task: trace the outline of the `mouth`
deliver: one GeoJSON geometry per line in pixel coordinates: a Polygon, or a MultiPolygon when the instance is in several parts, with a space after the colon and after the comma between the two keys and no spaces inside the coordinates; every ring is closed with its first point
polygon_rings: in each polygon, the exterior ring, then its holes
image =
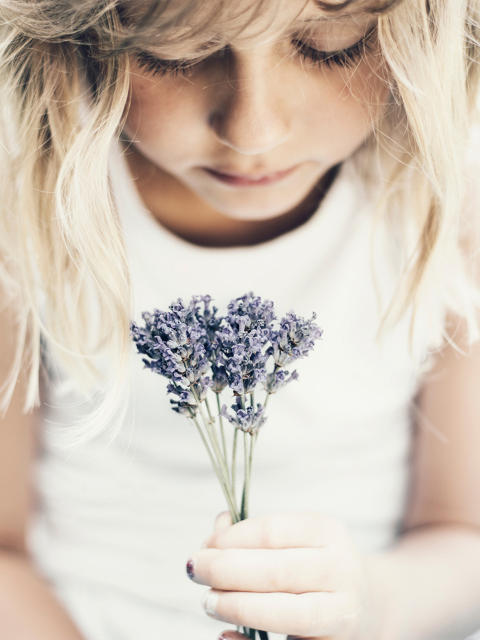
{"type": "Polygon", "coordinates": [[[205,167],[202,167],[203,170],[217,180],[223,183],[238,187],[257,187],[271,185],[281,181],[293,173],[297,169],[298,164],[285,170],[270,172],[266,172],[254,174],[246,174],[217,170],[205,167]]]}

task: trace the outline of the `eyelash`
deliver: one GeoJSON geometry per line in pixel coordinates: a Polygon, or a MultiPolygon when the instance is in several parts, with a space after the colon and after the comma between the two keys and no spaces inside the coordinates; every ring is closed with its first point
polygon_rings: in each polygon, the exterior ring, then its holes
{"type": "Polygon", "coordinates": [[[300,55],[305,60],[309,59],[320,67],[324,66],[329,69],[334,67],[349,68],[358,63],[364,53],[371,50],[371,46],[367,39],[363,39],[354,45],[346,49],[333,52],[324,52],[316,49],[298,40],[293,40],[297,55],[300,55]]]}
{"type": "MultiPolygon", "coordinates": [[[[360,59],[363,54],[371,49],[369,41],[365,38],[349,48],[340,51],[332,52],[324,52],[316,49],[298,40],[293,40],[292,43],[294,45],[296,54],[305,60],[309,60],[321,67],[325,67],[329,69],[334,67],[349,68],[356,64],[360,59]]],[[[194,62],[179,60],[168,60],[157,58],[146,52],[139,52],[136,57],[138,64],[149,73],[156,76],[163,76],[169,73],[175,75],[189,73],[187,71],[203,60],[194,62]]]]}
{"type": "Polygon", "coordinates": [[[154,57],[154,56],[146,52],[141,52],[136,55],[136,60],[140,67],[149,73],[155,76],[163,76],[169,73],[176,75],[179,73],[185,73],[189,68],[193,67],[196,63],[178,60],[166,60],[154,57]]]}

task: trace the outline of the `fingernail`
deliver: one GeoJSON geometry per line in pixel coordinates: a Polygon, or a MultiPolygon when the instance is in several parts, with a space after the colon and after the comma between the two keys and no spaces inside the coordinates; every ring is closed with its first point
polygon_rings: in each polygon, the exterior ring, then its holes
{"type": "Polygon", "coordinates": [[[186,565],[186,571],[189,578],[193,580],[194,576],[194,568],[195,560],[196,559],[193,558],[189,559],[186,565]]]}
{"type": "Polygon", "coordinates": [[[224,636],[223,632],[218,638],[218,640],[229,640],[225,634],[224,636]]]}
{"type": "Polygon", "coordinates": [[[215,610],[218,599],[218,593],[210,589],[203,595],[202,601],[202,605],[205,611],[208,615],[215,616],[215,610]]]}

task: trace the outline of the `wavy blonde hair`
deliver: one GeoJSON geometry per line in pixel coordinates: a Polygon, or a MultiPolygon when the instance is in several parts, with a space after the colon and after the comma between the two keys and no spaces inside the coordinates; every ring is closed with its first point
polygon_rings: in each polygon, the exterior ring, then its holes
{"type": "MultiPolygon", "coordinates": [[[[108,176],[108,159],[113,141],[120,136],[129,99],[129,54],[139,49],[168,54],[173,45],[213,51],[225,46],[276,0],[254,0],[240,11],[229,0],[154,0],[138,0],[133,13],[125,0],[1,0],[0,5],[0,147],[0,280],[8,303],[15,308],[18,331],[16,353],[9,375],[2,385],[0,409],[6,410],[21,368],[29,369],[25,411],[39,403],[39,374],[45,342],[83,393],[89,393],[97,404],[92,414],[72,430],[72,444],[108,431],[112,439],[119,430],[126,406],[120,400],[124,391],[129,357],[129,328],[131,313],[131,286],[122,232],[113,205],[108,176]],[[99,364],[107,353],[112,365],[104,372],[99,364]],[[98,322],[90,321],[94,308],[98,322]],[[86,98],[90,108],[81,110],[86,98]]],[[[412,328],[416,309],[441,299],[444,309],[467,321],[471,341],[478,338],[477,311],[480,305],[478,292],[462,249],[461,226],[468,181],[465,159],[479,81],[479,0],[350,0],[337,4],[316,2],[332,14],[360,2],[378,16],[378,40],[388,69],[392,100],[387,116],[379,122],[366,148],[378,161],[375,175],[378,218],[387,220],[397,210],[404,236],[415,228],[414,248],[408,255],[398,289],[385,316],[385,328],[412,311],[412,328]]],[[[432,314],[434,335],[444,335],[443,314],[432,314]]]]}

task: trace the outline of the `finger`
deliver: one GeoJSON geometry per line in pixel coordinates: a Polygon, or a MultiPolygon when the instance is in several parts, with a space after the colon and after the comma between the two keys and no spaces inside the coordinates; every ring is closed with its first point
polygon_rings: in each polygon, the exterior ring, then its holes
{"type": "Polygon", "coordinates": [[[345,582],[346,577],[351,579],[355,569],[351,563],[344,563],[331,548],[313,549],[232,549],[222,550],[210,548],[198,551],[189,561],[189,575],[195,582],[226,591],[235,591],[300,593],[322,591],[333,591],[345,582]]]}
{"type": "Polygon", "coordinates": [[[209,616],[221,621],[250,628],[267,630],[274,633],[304,637],[328,636],[339,632],[345,619],[352,616],[352,612],[346,611],[345,597],[338,593],[307,593],[301,594],[236,592],[209,590],[204,595],[202,602],[205,611],[209,616]]]}
{"type": "Polygon", "coordinates": [[[214,531],[217,532],[225,531],[227,529],[232,526],[232,519],[229,511],[222,511],[216,518],[214,525],[214,531]]]}
{"type": "MultiPolygon", "coordinates": [[[[298,636],[294,636],[288,635],[290,636],[287,636],[286,640],[321,640],[317,637],[315,638],[313,637],[307,638],[298,636]]],[[[323,640],[338,640],[338,636],[334,637],[335,636],[324,636],[320,639],[323,640]]]]}
{"type": "Polygon", "coordinates": [[[235,631],[229,630],[222,632],[218,638],[218,640],[249,640],[249,638],[243,634],[240,633],[235,631]]]}
{"type": "Polygon", "coordinates": [[[206,540],[207,547],[226,548],[269,548],[274,549],[308,547],[322,547],[334,541],[338,543],[349,538],[342,524],[332,517],[310,511],[308,512],[291,512],[271,514],[255,518],[250,518],[225,529],[217,530],[206,540]]]}

